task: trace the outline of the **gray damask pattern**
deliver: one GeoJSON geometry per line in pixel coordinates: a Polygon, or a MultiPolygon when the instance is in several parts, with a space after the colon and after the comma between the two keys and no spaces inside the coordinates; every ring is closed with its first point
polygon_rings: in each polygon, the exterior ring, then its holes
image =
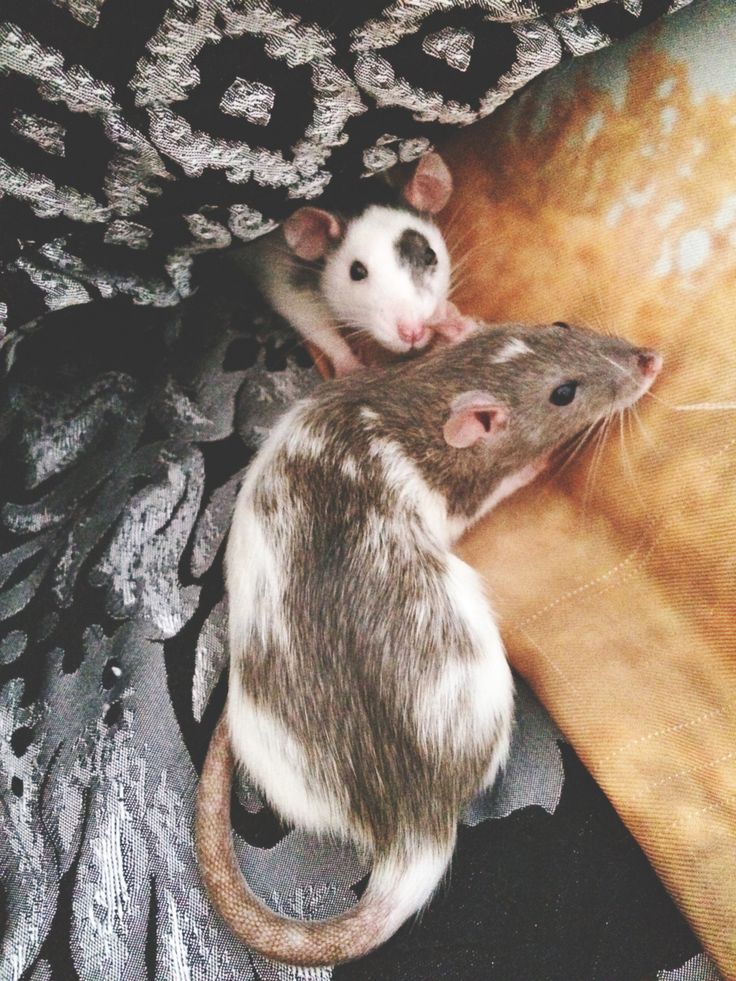
{"type": "Polygon", "coordinates": [[[334,181],[357,178],[415,158],[451,127],[466,125],[490,113],[535,76],[567,57],[587,53],[630,33],[637,25],[683,5],[684,0],[429,0],[359,5],[330,0],[297,5],[290,0],[155,0],[134,9],[127,0],[10,0],[0,13],[0,100],[15,110],[0,126],[0,223],[10,223],[14,232],[0,252],[0,328],[23,325],[46,310],[117,295],[128,295],[137,303],[170,306],[193,293],[192,257],[262,235],[301,201],[316,198],[334,181]]]}
{"type": "MultiPolygon", "coordinates": [[[[0,963],[1,981],[52,977],[47,942],[66,945],[73,970],[82,981],[180,978],[327,981],[330,971],[298,972],[251,955],[213,916],[199,880],[193,851],[192,816],[198,767],[225,694],[220,679],[227,657],[221,560],[233,499],[248,460],[285,407],[320,383],[291,334],[247,296],[248,317],[230,292],[216,288],[190,300],[175,312],[136,311],[99,304],[54,315],[61,320],[20,334],[0,414],[0,454],[12,465],[0,473],[0,804],[5,832],[0,838],[0,866],[6,912],[0,963]],[[109,343],[127,333],[114,351],[109,343]]],[[[237,837],[237,850],[248,879],[268,902],[291,915],[326,916],[356,902],[352,888],[367,872],[350,849],[284,829],[259,846],[237,837]]],[[[509,767],[494,789],[469,804],[462,821],[473,827],[535,805],[554,815],[564,786],[559,733],[526,687],[519,680],[516,723],[509,767]]],[[[258,794],[244,783],[237,794],[244,814],[257,822],[263,813],[258,794]]]]}
{"type": "MultiPolygon", "coordinates": [[[[125,0],[10,0],[0,17],[0,102],[13,108],[0,122],[0,322],[15,326],[2,345],[6,371],[0,386],[0,836],[0,981],[178,978],[327,981],[331,971],[296,971],[253,956],[213,917],[194,862],[191,822],[198,767],[224,696],[227,611],[222,589],[221,556],[235,493],[248,461],[283,409],[320,382],[291,335],[231,283],[196,292],[194,260],[269,231],[300,200],[315,198],[334,179],[372,173],[419,157],[448,126],[463,125],[490,112],[528,80],[566,55],[584,53],[631,29],[636,18],[680,7],[682,0],[583,0],[565,5],[549,0],[433,0],[372,6],[365,15],[350,5],[316,4],[309,18],[292,1],[152,0],[131,17],[125,0]],[[246,42],[250,61],[215,84],[206,55],[220,56],[246,42]],[[284,119],[283,105],[296,106],[301,91],[307,94],[298,119],[284,119]]],[[[272,906],[295,915],[324,916],[348,907],[366,871],[349,850],[273,826],[252,787],[240,786],[238,853],[249,880],[272,906]]],[[[554,816],[564,787],[559,734],[522,684],[509,770],[493,790],[469,805],[463,819],[472,828],[534,806],[554,816]]],[[[681,977],[709,978],[704,959],[681,977]]]]}
{"type": "MultiPolygon", "coordinates": [[[[247,332],[220,310],[194,338],[190,330],[201,311],[186,308],[157,322],[164,359],[144,378],[118,370],[87,374],[60,397],[26,381],[21,365],[22,339],[0,422],[4,458],[21,463],[23,500],[6,500],[0,515],[11,546],[0,557],[0,617],[6,625],[0,650],[9,677],[0,692],[0,748],[4,834],[0,840],[0,864],[8,907],[0,964],[0,979],[21,979],[33,964],[40,978],[47,969],[38,957],[58,910],[60,890],[71,889],[70,951],[78,977],[129,980],[146,976],[145,955],[154,925],[157,978],[328,978],[329,971],[296,973],[252,957],[212,916],[196,872],[191,825],[197,775],[170,692],[172,672],[183,677],[194,722],[202,720],[226,660],[226,610],[220,584],[212,591],[212,573],[219,560],[242,467],[212,487],[206,447],[235,439],[242,460],[262,441],[280,411],[319,382],[315,369],[298,366],[290,336],[262,315],[247,332]],[[199,621],[191,666],[167,662],[166,641],[199,621]],[[228,351],[243,343],[251,345],[253,364],[242,370],[227,370],[228,351]],[[267,370],[268,353],[289,342],[293,348],[282,371],[267,370]],[[77,604],[89,618],[72,643],[65,622],[77,604]],[[33,698],[26,697],[38,669],[33,698]],[[45,650],[41,665],[33,654],[45,650]]],[[[290,914],[325,916],[356,901],[350,889],[366,872],[351,851],[292,832],[267,851],[238,841],[239,854],[250,881],[270,903],[290,914]]],[[[512,763],[498,788],[469,807],[466,819],[471,825],[533,803],[554,811],[563,783],[556,731],[522,685],[512,763]]],[[[243,786],[240,799],[251,814],[262,806],[252,790],[243,786]]],[[[139,356],[152,338],[130,341],[139,356]]],[[[103,312],[99,307],[87,310],[95,321],[103,312]]]]}

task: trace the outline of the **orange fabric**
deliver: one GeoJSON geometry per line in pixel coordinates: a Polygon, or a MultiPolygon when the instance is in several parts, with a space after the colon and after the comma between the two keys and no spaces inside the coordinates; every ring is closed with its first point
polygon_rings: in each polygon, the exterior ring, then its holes
{"type": "Polygon", "coordinates": [[[570,320],[614,331],[665,353],[665,370],[640,411],[642,422],[610,434],[599,454],[584,452],[556,480],[527,489],[497,510],[462,543],[461,554],[485,575],[513,663],[529,681],[626,822],[726,977],[736,979],[736,196],[736,98],[693,96],[687,66],[655,47],[655,35],[609,55],[628,63],[629,83],[622,105],[582,76],[572,90],[559,73],[532,87],[516,103],[458,137],[444,150],[459,188],[446,225],[463,272],[456,300],[461,309],[492,321],[570,320]],[[676,405],[708,403],[710,408],[679,410],[676,405]]]}

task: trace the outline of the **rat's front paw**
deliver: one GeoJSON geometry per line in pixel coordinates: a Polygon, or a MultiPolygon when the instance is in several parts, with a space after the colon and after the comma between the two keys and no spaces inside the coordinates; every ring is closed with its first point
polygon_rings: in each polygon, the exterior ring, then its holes
{"type": "Polygon", "coordinates": [[[532,481],[541,474],[549,467],[551,455],[548,453],[534,460],[520,471],[517,476],[519,480],[519,486],[524,486],[532,481]]]}
{"type": "Polygon", "coordinates": [[[477,330],[478,325],[472,318],[462,315],[453,302],[447,301],[439,316],[430,325],[438,338],[448,343],[456,343],[477,330]]]}
{"type": "Polygon", "coordinates": [[[365,365],[351,352],[348,352],[332,359],[332,364],[334,372],[334,376],[337,378],[343,377],[364,369],[365,365]]]}

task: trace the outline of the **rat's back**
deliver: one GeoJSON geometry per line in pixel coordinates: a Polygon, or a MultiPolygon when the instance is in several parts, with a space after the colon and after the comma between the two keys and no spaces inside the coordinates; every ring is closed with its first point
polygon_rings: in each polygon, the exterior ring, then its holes
{"type": "Polygon", "coordinates": [[[399,836],[452,843],[459,806],[495,774],[507,750],[512,686],[499,635],[475,573],[449,552],[445,502],[427,485],[401,448],[382,432],[378,415],[355,399],[311,399],[288,414],[256,460],[239,496],[228,549],[227,570],[231,625],[230,729],[234,751],[274,806],[286,819],[319,832],[347,834],[371,852],[399,836]]]}

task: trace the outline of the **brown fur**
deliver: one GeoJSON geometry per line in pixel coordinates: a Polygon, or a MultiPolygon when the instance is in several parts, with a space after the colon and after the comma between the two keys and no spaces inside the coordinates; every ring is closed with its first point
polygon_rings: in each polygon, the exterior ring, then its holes
{"type": "MultiPolygon", "coordinates": [[[[460,616],[448,586],[448,543],[437,538],[424,500],[415,500],[392,483],[376,444],[395,446],[446,504],[450,516],[471,520],[500,482],[536,461],[589,424],[638,396],[643,380],[636,370],[638,350],[623,341],[572,328],[507,326],[482,330],[457,345],[413,362],[328,384],[303,404],[289,424],[319,443],[319,454],[282,433],[247,500],[267,541],[287,542],[278,603],[264,620],[248,621],[250,633],[231,654],[231,686],[238,685],[292,736],[305,756],[312,790],[344,803],[348,834],[380,863],[396,857],[406,862],[420,844],[450,858],[460,807],[482,786],[497,745],[507,740],[510,717],[500,715],[469,741],[462,741],[475,692],[463,692],[438,741],[421,739],[415,718],[422,704],[417,691],[435,690],[448,664],[471,666],[484,656],[467,620],[460,616]],[[460,451],[446,444],[442,431],[458,395],[479,390],[505,407],[506,423],[502,433],[460,451]],[[550,403],[550,391],[573,378],[579,383],[579,396],[563,409],[550,403]],[[280,623],[288,625],[289,648],[285,650],[280,623]],[[522,345],[521,352],[508,356],[509,345],[522,345]],[[354,463],[354,473],[344,474],[346,460],[354,463]]],[[[267,956],[304,965],[326,964],[360,955],[385,938],[391,908],[369,890],[354,910],[323,924],[302,924],[273,915],[247,890],[233,858],[228,813],[232,765],[224,721],[219,727],[201,781],[197,822],[200,863],[212,898],[234,931],[267,956]]],[[[239,596],[230,594],[231,616],[239,596]]],[[[229,549],[228,570],[236,555],[229,549]]]]}

